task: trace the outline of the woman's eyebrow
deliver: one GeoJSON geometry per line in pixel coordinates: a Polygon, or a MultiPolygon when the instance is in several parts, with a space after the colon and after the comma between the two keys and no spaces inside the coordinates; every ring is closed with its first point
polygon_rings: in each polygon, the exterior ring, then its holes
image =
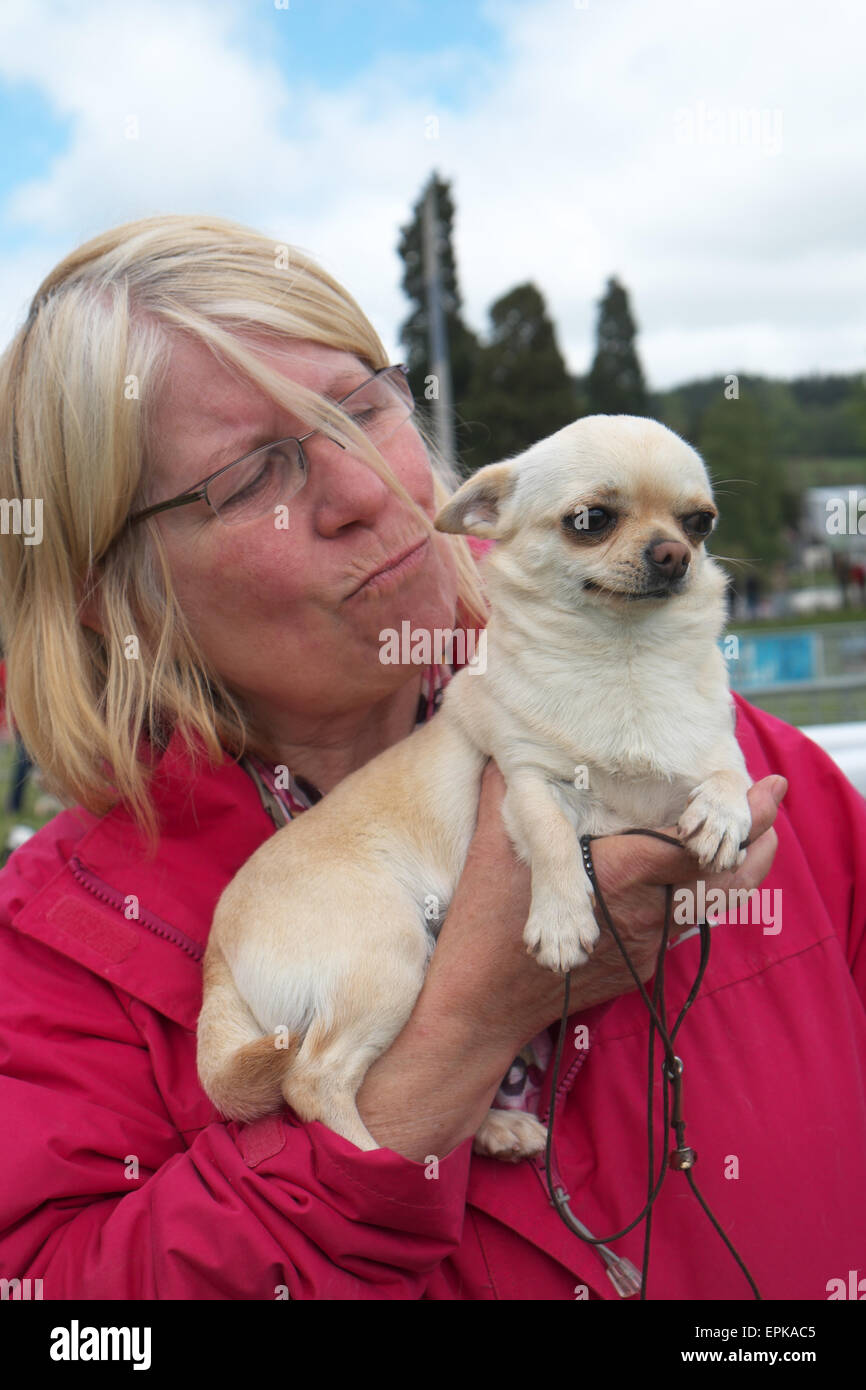
{"type": "MultiPolygon", "coordinates": [[[[230,443],[210,456],[211,472],[215,471],[224,465],[237,461],[258,448],[276,441],[277,437],[272,432],[257,429],[247,431],[238,436],[230,443]]],[[[363,374],[363,367],[342,372],[333,378],[326,389],[321,394],[332,400],[337,401],[343,398],[368,378],[363,374]]]]}

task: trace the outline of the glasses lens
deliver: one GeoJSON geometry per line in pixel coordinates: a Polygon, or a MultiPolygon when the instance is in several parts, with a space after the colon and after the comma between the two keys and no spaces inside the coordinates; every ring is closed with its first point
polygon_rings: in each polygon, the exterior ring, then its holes
{"type": "Polygon", "coordinates": [[[271,512],[277,505],[288,502],[299,490],[307,479],[300,447],[294,439],[281,443],[264,446],[222,473],[209,484],[207,490],[208,501],[222,523],[230,526],[254,519],[271,512]]]}
{"type": "Polygon", "coordinates": [[[410,416],[414,408],[414,401],[406,377],[398,367],[366,383],[348,396],[342,403],[341,407],[370,438],[375,443],[390,437],[410,416]]]}

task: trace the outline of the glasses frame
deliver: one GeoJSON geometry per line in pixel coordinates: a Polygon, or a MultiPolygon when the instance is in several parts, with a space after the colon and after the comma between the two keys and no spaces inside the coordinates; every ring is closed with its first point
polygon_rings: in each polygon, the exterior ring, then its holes
{"type": "MultiPolygon", "coordinates": [[[[218,520],[219,514],[207,495],[207,488],[214,480],[260,451],[275,448],[289,442],[297,444],[302,465],[307,475],[309,471],[308,463],[302,447],[303,442],[322,430],[317,426],[302,437],[290,436],[261,445],[228,464],[224,465],[192,488],[172,498],[138,511],[129,517],[126,524],[129,527],[157,513],[201,500],[205,500],[218,520]]],[[[408,379],[409,369],[404,363],[389,365],[377,370],[344,397],[333,403],[342,407],[362,390],[366,389],[371,382],[398,372],[408,379]]],[[[408,420],[415,409],[414,396],[409,392],[407,402],[410,406],[408,420]]],[[[334,440],[342,448],[347,447],[334,440]]]]}

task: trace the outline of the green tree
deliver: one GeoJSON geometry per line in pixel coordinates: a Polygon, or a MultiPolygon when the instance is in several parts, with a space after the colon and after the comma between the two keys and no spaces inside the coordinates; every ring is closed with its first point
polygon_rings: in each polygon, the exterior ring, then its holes
{"type": "MultiPolygon", "coordinates": [[[[454,205],[449,184],[434,173],[432,177],[439,234],[439,276],[445,325],[449,345],[453,400],[458,403],[466,391],[474,371],[479,350],[478,339],[462,320],[462,307],[453,242],[454,205]]],[[[411,221],[401,229],[398,251],[404,263],[402,287],[412,305],[411,312],[401,328],[400,337],[406,348],[406,363],[410,370],[409,380],[417,402],[425,400],[425,379],[431,371],[428,329],[428,311],[423,259],[423,209],[426,193],[426,186],[414,206],[411,221]]]]}
{"type": "Polygon", "coordinates": [[[787,547],[784,532],[790,506],[783,463],[777,449],[774,430],[759,402],[750,395],[728,400],[721,394],[704,412],[697,446],[705,461],[721,518],[708,548],[721,559],[729,557],[735,562],[733,572],[738,587],[750,569],[761,572],[767,580],[774,565],[786,557],[787,547]]]}
{"type": "Polygon", "coordinates": [[[649,409],[648,393],[635,346],[637,328],[630,309],[627,290],[614,278],[610,278],[600,303],[597,326],[597,345],[587,384],[591,413],[646,415],[649,409]]]}
{"type": "Polygon", "coordinates": [[[544,298],[534,283],[522,283],[497,300],[489,310],[491,329],[487,343],[482,347],[468,392],[459,404],[462,469],[466,474],[487,463],[518,454],[532,444],[575,420],[579,413],[579,397],[558,346],[553,322],[548,314],[544,298]]]}
{"type": "MultiPolygon", "coordinates": [[[[771,428],[779,453],[790,458],[821,458],[848,457],[861,453],[866,445],[862,413],[866,394],[862,380],[855,376],[797,378],[787,381],[740,372],[737,376],[740,397],[748,396],[759,405],[771,428]]],[[[651,403],[659,418],[691,442],[696,444],[705,411],[725,394],[726,379],[719,375],[685,383],[672,390],[660,393],[651,403]]]]}
{"type": "Polygon", "coordinates": [[[860,453],[866,451],[866,373],[855,379],[848,408],[853,436],[856,442],[856,452],[860,453]]]}
{"type": "Polygon", "coordinates": [[[658,394],[651,398],[651,414],[658,420],[686,440],[690,438],[691,417],[687,401],[681,389],[672,389],[658,394]]]}

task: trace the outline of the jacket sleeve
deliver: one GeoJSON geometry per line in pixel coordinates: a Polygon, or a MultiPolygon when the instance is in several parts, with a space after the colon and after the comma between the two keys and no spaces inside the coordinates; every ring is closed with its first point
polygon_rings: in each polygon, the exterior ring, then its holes
{"type": "Polygon", "coordinates": [[[248,1125],[215,1121],[185,1140],[169,1116],[156,1084],[149,1054],[116,989],[85,967],[1,922],[0,976],[6,1001],[0,1025],[0,1091],[3,1118],[0,1193],[0,1277],[42,1278],[44,1299],[418,1299],[431,1273],[461,1241],[472,1139],[435,1164],[415,1163],[385,1148],[367,1154],[320,1124],[301,1125],[287,1112],[248,1125]]]}
{"type": "Polygon", "coordinates": [[[824,749],[796,728],[748,704],[740,698],[738,704],[751,725],[768,764],[757,776],[779,773],[787,778],[789,786],[778,815],[789,821],[839,937],[860,998],[866,1008],[866,801],[824,749]]]}

